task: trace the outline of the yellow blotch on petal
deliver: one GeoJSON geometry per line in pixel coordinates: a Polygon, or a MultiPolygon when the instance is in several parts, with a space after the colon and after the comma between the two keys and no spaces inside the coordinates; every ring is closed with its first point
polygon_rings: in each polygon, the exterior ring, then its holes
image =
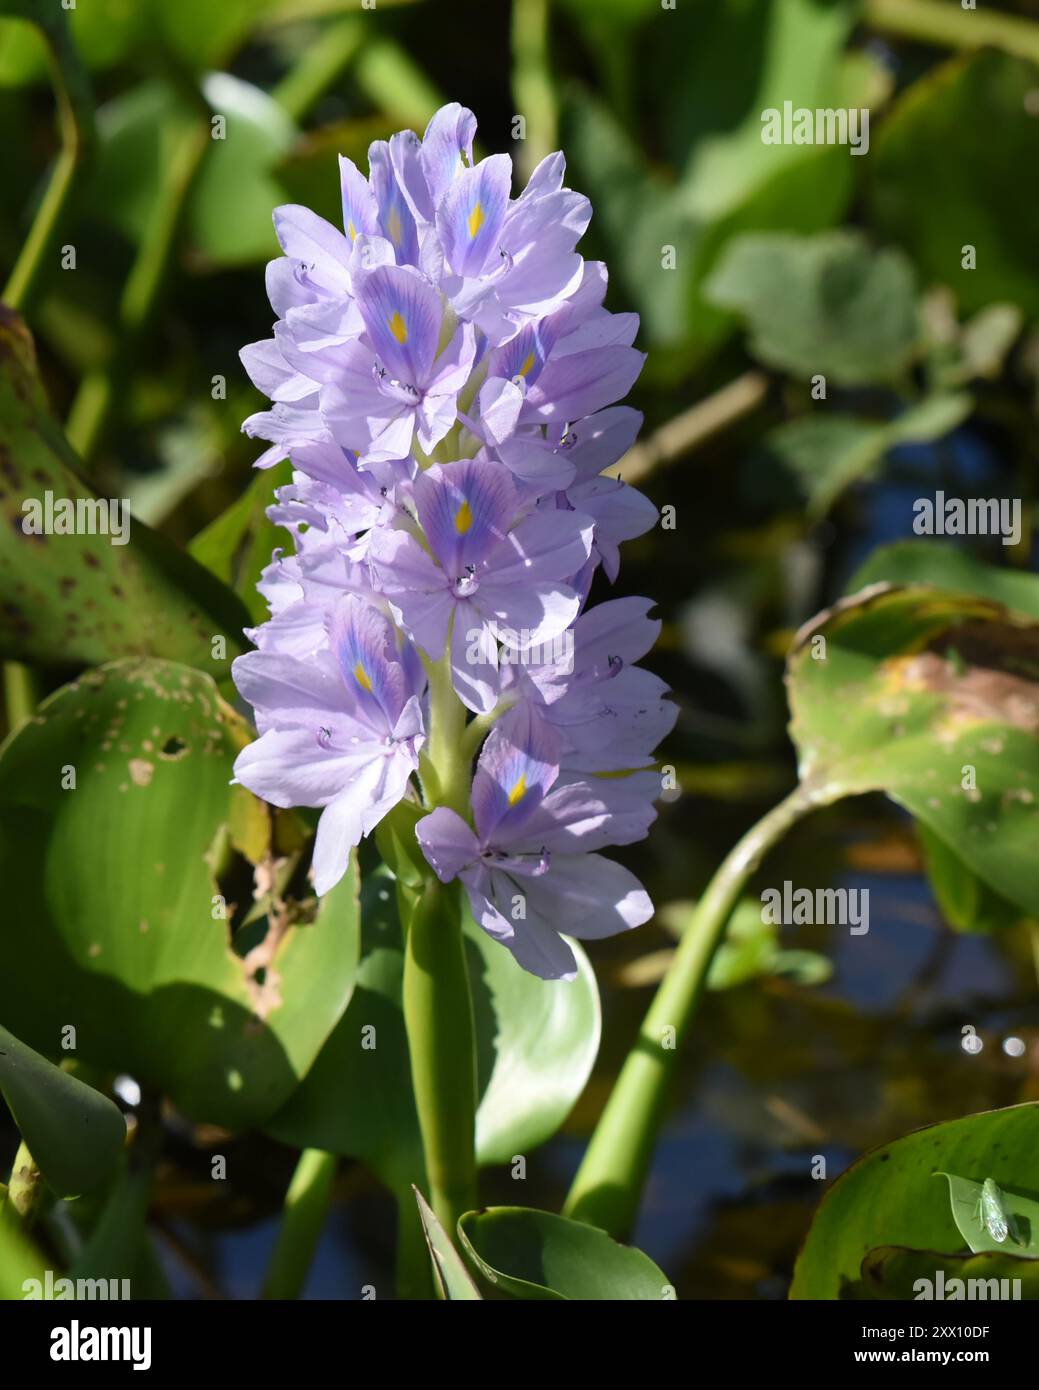
{"type": "Polygon", "coordinates": [[[391,240],[395,245],[399,245],[402,235],[402,224],[399,212],[395,207],[390,212],[387,221],[387,229],[391,240]]]}
{"type": "Polygon", "coordinates": [[[471,528],[473,523],[473,515],[468,501],[464,500],[456,513],[455,520],[455,528],[458,534],[463,535],[467,533],[471,528]]]}
{"type": "Polygon", "coordinates": [[[534,365],[534,354],[532,350],[528,355],[519,370],[518,375],[526,377],[534,365]]]}
{"type": "Polygon", "coordinates": [[[347,232],[352,243],[356,240],[357,232],[355,225],[352,219],[350,219],[347,226],[347,232]]]}
{"type": "Polygon", "coordinates": [[[526,790],[526,779],[525,774],[521,774],[510,790],[508,796],[508,803],[510,807],[516,806],[523,797],[526,790]]]}
{"type": "Polygon", "coordinates": [[[355,679],[360,687],[367,692],[371,692],[373,688],[369,677],[363,666],[362,662],[358,661],[354,668],[353,673],[355,679]]]}
{"type": "Polygon", "coordinates": [[[481,203],[477,202],[471,211],[467,220],[468,231],[471,239],[475,238],[485,219],[483,208],[481,203]]]}
{"type": "Polygon", "coordinates": [[[391,332],[399,344],[403,345],[407,342],[408,333],[407,326],[403,317],[399,311],[396,311],[388,321],[388,326],[391,332]]]}

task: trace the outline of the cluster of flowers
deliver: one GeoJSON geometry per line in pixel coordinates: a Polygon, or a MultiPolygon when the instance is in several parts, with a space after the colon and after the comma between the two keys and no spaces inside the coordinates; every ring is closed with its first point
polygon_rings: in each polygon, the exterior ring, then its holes
{"type": "Polygon", "coordinates": [[[653,645],[659,628],[648,600],[623,598],[585,608],[595,570],[616,579],[619,543],[652,527],[657,512],[640,492],[601,474],[629,448],[642,421],[638,411],[616,405],[640,372],[644,356],[632,347],[638,316],[605,311],[606,269],[574,251],[592,213],[587,199],[563,186],[564,159],[555,153],[539,164],[519,198],[511,197],[511,159],[501,154],[473,163],[474,115],[454,103],[434,115],[421,142],[410,130],[371,145],[369,179],[340,159],[344,233],[302,206],[282,206],[273,217],[284,256],[268,265],[267,288],[277,319],[273,338],[245,347],[242,363],[273,407],[246,420],[244,430],[271,443],[258,467],[292,457],[293,482],[279,489],[269,515],[294,536],[295,554],[277,552],[260,583],[272,617],[250,634],[257,648],[234,663],[236,686],[254,709],[259,736],[235,762],[235,779],[275,805],[322,807],[312,869],[318,894],[328,892],[345,872],[350,851],[423,777],[430,730],[429,676],[436,673],[488,732],[478,755],[467,813],[438,804],[416,826],[421,849],[439,879],[464,883],[475,919],[529,970],[545,978],[573,978],[575,958],[560,933],[599,938],[646,921],[653,907],[637,879],[597,851],[642,839],[655,815],[652,751],[676,716],[662,681],[634,664],[653,645]]]}

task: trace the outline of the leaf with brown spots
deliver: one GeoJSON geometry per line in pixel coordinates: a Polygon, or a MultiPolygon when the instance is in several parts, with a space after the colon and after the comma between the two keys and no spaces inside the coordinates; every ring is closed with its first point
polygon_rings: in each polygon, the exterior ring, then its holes
{"type": "Polygon", "coordinates": [[[791,713],[790,734],[798,749],[801,777],[823,800],[881,790],[905,808],[989,887],[1030,915],[1039,915],[1039,878],[1034,850],[1039,840],[1039,621],[1029,614],[1013,611],[992,599],[916,584],[900,587],[880,583],[838,603],[801,630],[789,659],[787,676],[791,713]]]}
{"type": "Polygon", "coordinates": [[[230,661],[243,649],[242,628],[250,623],[248,612],[234,593],[206,569],[125,511],[121,499],[99,499],[78,472],[78,463],[48,410],[37,372],[31,336],[19,316],[0,305],[0,657],[59,665],[94,665],[125,655],[154,655],[191,664],[220,679],[228,674],[230,661]],[[77,526],[94,527],[94,533],[36,533],[31,526],[57,522],[64,502],[77,526]],[[129,522],[128,543],[113,544],[113,535],[129,522]],[[213,637],[225,638],[223,656],[213,657],[213,637]]]}

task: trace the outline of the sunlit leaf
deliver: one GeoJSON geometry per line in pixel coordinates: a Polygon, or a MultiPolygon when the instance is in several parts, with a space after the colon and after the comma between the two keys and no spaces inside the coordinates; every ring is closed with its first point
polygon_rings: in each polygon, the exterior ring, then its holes
{"type": "Polygon", "coordinates": [[[1039,623],[987,599],[915,584],[903,589],[877,587],[840,602],[803,629],[787,666],[792,737],[798,748],[801,778],[822,799],[881,790],[912,813],[996,891],[1032,914],[1039,912],[1039,881],[1033,866],[1039,818],[1039,623]]]}
{"type": "Polygon", "coordinates": [[[446,1301],[478,1301],[482,1298],[461,1257],[455,1249],[434,1213],[419,1190],[414,1188],[415,1196],[439,1291],[446,1301]]]}
{"type": "Polygon", "coordinates": [[[54,694],[4,747],[0,759],[0,864],[8,890],[0,1012],[20,1036],[46,1055],[59,1055],[72,1027],[77,1057],[164,1091],[191,1117],[235,1128],[257,1123],[279,1107],[305,1074],[346,1006],[353,986],[357,954],[356,880],[353,871],[318,905],[305,886],[291,893],[279,883],[288,861],[277,845],[281,818],[240,787],[229,787],[233,757],[249,733],[206,676],[171,662],[126,660],[92,672],[54,694]]]}
{"type": "Polygon", "coordinates": [[[945,1171],[969,1176],[980,1182],[991,1176],[1004,1191],[1034,1188],[1034,1157],[1039,1137],[1039,1105],[1033,1103],[969,1116],[925,1128],[870,1151],[841,1175],[823,1196],[796,1265],[790,1296],[797,1299],[833,1299],[848,1295],[858,1283],[863,1260],[879,1246],[896,1246],[955,1255],[962,1251],[965,1242],[951,1211],[948,1184],[935,1175],[945,1171]]]}

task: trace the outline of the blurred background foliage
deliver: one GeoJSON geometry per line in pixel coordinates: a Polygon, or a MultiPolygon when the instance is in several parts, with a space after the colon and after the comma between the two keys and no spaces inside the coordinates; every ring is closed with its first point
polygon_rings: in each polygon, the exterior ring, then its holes
{"type": "MultiPolygon", "coordinates": [[[[676,521],[628,546],[619,591],[655,595],[665,624],[655,668],[673,684],[681,718],[664,754],[680,783],[649,843],[630,855],[664,911],[636,938],[595,944],[604,1001],[603,1053],[566,1131],[532,1158],[524,1203],[554,1208],[689,908],[723,852],[793,781],[781,662],[795,628],[842,592],[869,556],[869,579],[896,578],[913,530],[913,499],[935,494],[1023,499],[1020,542],[969,541],[974,556],[1016,571],[1034,569],[1039,386],[1039,3],[1027,0],[964,9],[958,0],[379,0],[372,10],[350,0],[77,0],[62,68],[83,143],[83,173],[62,216],[57,243],[75,248],[75,271],[61,268],[57,247],[24,304],[48,398],[100,494],[129,498],[133,512],[233,586],[256,619],[255,577],[280,537],[263,515],[278,476],[250,474],[255,449],[238,426],[259,405],[236,353],[271,330],[262,266],[277,253],[270,209],[287,200],[339,219],[338,152],[364,165],[368,144],[456,99],[477,112],[483,151],[510,149],[522,179],[548,149],[566,149],[570,185],[590,195],[596,212],[583,251],[610,264],[609,308],[639,311],[648,363],[631,399],[646,415],[643,437],[619,468],[676,521]],[[797,106],[869,108],[869,153],[836,146],[763,144],[761,112],[797,106]]],[[[873,927],[866,938],[824,928],[764,929],[750,903],[720,956],[634,1240],[672,1274],[680,1296],[781,1297],[820,1188],[809,1176],[813,1154],[839,1168],[865,1147],[930,1121],[1039,1096],[1039,1022],[1029,933],[984,934],[992,906],[949,888],[939,906],[922,870],[937,854],[889,804],[867,797],[797,831],[768,880],[870,887],[873,927]],[[966,1025],[986,1044],[973,1054],[960,1047],[966,1025]]],[[[253,1294],[294,1155],[272,1140],[182,1125],[165,1159],[156,1208],[179,1291],[253,1294]],[[235,1153],[234,1189],[208,1181],[208,1151],[235,1153]]],[[[5,177],[0,186],[0,272],[13,270],[60,148],[47,46],[24,0],[2,0],[0,17],[0,124],[5,134],[5,177]]],[[[358,1166],[339,1175],[340,1207],[310,1279],[310,1293],[346,1296],[392,1263],[392,1216],[358,1166]]],[[[956,560],[934,543],[917,542],[916,577],[939,579],[956,560]]],[[[489,1200],[517,1201],[506,1169],[491,1175],[489,1200]]]]}

